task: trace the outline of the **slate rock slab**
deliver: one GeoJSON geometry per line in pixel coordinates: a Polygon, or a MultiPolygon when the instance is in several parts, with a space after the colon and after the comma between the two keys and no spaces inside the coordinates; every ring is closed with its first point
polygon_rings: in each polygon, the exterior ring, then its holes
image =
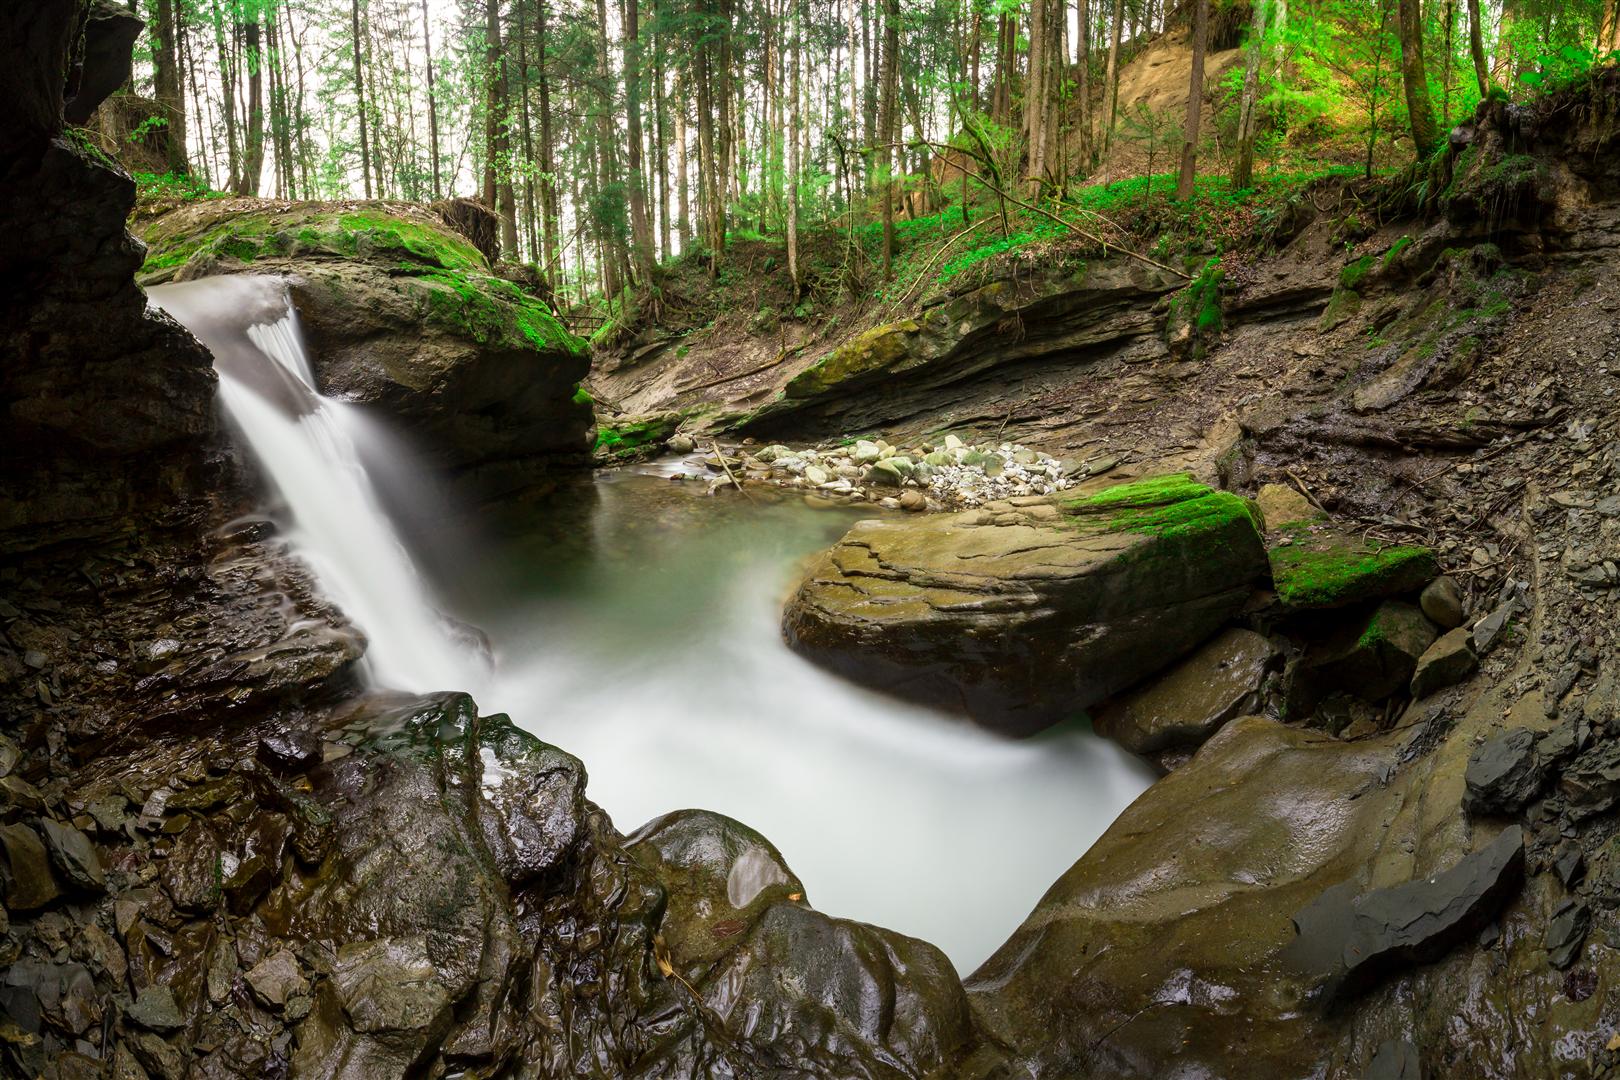
{"type": "Polygon", "coordinates": [[[1455,945],[1477,933],[1516,892],[1523,876],[1524,842],[1522,827],[1513,824],[1502,831],[1485,847],[1461,859],[1454,867],[1429,877],[1363,893],[1353,879],[1331,887],[1293,917],[1299,938],[1283,952],[1286,961],[1318,985],[1320,999],[1328,1008],[1371,987],[1380,978],[1401,968],[1438,959],[1455,945]]]}
{"type": "Polygon", "coordinates": [[[1507,814],[1517,812],[1535,797],[1544,780],[1544,771],[1535,751],[1536,733],[1524,728],[1516,728],[1496,734],[1475,749],[1470,756],[1465,776],[1464,806],[1472,814],[1507,814]]]}

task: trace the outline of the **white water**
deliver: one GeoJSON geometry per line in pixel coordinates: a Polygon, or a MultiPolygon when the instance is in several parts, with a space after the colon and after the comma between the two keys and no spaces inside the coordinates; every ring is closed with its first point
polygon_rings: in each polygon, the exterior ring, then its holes
{"type": "Polygon", "coordinates": [[[538,736],[582,757],[590,771],[589,793],[626,832],[654,816],[683,807],[718,809],[760,830],[777,845],[819,909],[920,936],[941,946],[964,973],[977,966],[1020,923],[1039,897],[1147,784],[1150,774],[1127,755],[1075,725],[1018,743],[989,735],[959,720],[860,689],[801,661],[780,640],[780,606],[802,557],[834,540],[853,518],[809,509],[798,501],[754,504],[701,497],[663,479],[620,474],[563,497],[443,585],[457,613],[490,633],[496,659],[493,674],[458,641],[397,537],[364,466],[369,434],[351,406],[319,396],[284,289],[276,279],[236,277],[152,289],[152,300],[191,328],[215,351],[223,405],[287,506],[286,534],[332,596],[368,635],[371,675],[379,685],[414,691],[472,689],[485,711],[505,711],[538,736]]]}
{"type": "Polygon", "coordinates": [[[279,278],[230,275],[148,289],[150,300],[192,330],[216,356],[220,402],[288,509],[289,520],[282,522],[295,549],[311,565],[323,589],[367,635],[366,665],[376,684],[413,692],[480,688],[486,679],[474,657],[435,608],[424,585],[383,510],[356,447],[366,427],[351,405],[319,394],[294,311],[279,278]]]}

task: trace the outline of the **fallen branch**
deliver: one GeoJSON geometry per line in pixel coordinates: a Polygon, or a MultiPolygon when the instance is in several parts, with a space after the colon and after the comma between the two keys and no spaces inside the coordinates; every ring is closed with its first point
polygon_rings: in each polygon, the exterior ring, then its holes
{"type": "Polygon", "coordinates": [[[711,439],[711,448],[733,486],[751,502],[755,501],[752,496],[735,477],[723,453],[719,447],[717,440],[711,439]]]}

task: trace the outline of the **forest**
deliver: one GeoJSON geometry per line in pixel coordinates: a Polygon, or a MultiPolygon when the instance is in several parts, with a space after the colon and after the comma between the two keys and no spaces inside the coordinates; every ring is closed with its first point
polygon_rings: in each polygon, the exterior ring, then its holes
{"type": "Polygon", "coordinates": [[[1620,48],[1620,19],[1611,0],[1567,4],[1366,0],[1165,3],[1159,0],[1010,3],[787,0],[576,4],[546,0],[475,3],[438,0],[138,0],[150,31],[140,42],[132,95],[107,113],[109,152],[129,141],[146,147],[140,180],[152,190],[308,199],[477,197],[498,213],[503,257],[530,263],[569,304],[616,305],[626,290],[656,290],[660,266],[682,255],[701,257],[717,273],[731,236],[785,239],[789,275],[801,283],[797,240],[805,230],[871,230],[876,264],[857,276],[878,285],[892,276],[896,225],[957,206],[964,226],[993,192],[1000,201],[1002,237],[1083,219],[1076,197],[1086,186],[1171,169],[1161,192],[1182,201],[1213,180],[1246,191],[1262,176],[1360,168],[1369,176],[1427,158],[1483,98],[1547,91],[1585,75],[1620,48]],[[1190,37],[1189,110],[1119,99],[1120,72],[1160,34],[1190,37]],[[1206,57],[1235,56],[1207,77],[1206,57]]]}

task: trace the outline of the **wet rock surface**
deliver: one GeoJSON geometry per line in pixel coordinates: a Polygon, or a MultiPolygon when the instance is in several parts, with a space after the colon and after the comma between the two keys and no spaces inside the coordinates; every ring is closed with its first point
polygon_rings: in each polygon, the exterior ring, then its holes
{"type": "Polygon", "coordinates": [[[904,521],[861,521],[814,566],[788,606],[785,623],[789,645],[818,663],[885,691],[965,712],[979,722],[1014,734],[1029,734],[1092,705],[1196,647],[1241,607],[1264,570],[1263,551],[1246,503],[1181,476],[1113,487],[1095,496],[1064,502],[1033,500],[914,524],[904,521]]]}
{"type": "Polygon", "coordinates": [[[1138,754],[1149,755],[1168,750],[1195,749],[1235,716],[1254,713],[1260,708],[1262,683],[1277,654],[1270,641],[1258,634],[1244,629],[1230,629],[1219,634],[1175,667],[1154,678],[1148,686],[1121,696],[1099,711],[1093,721],[1096,731],[1138,754]]]}

